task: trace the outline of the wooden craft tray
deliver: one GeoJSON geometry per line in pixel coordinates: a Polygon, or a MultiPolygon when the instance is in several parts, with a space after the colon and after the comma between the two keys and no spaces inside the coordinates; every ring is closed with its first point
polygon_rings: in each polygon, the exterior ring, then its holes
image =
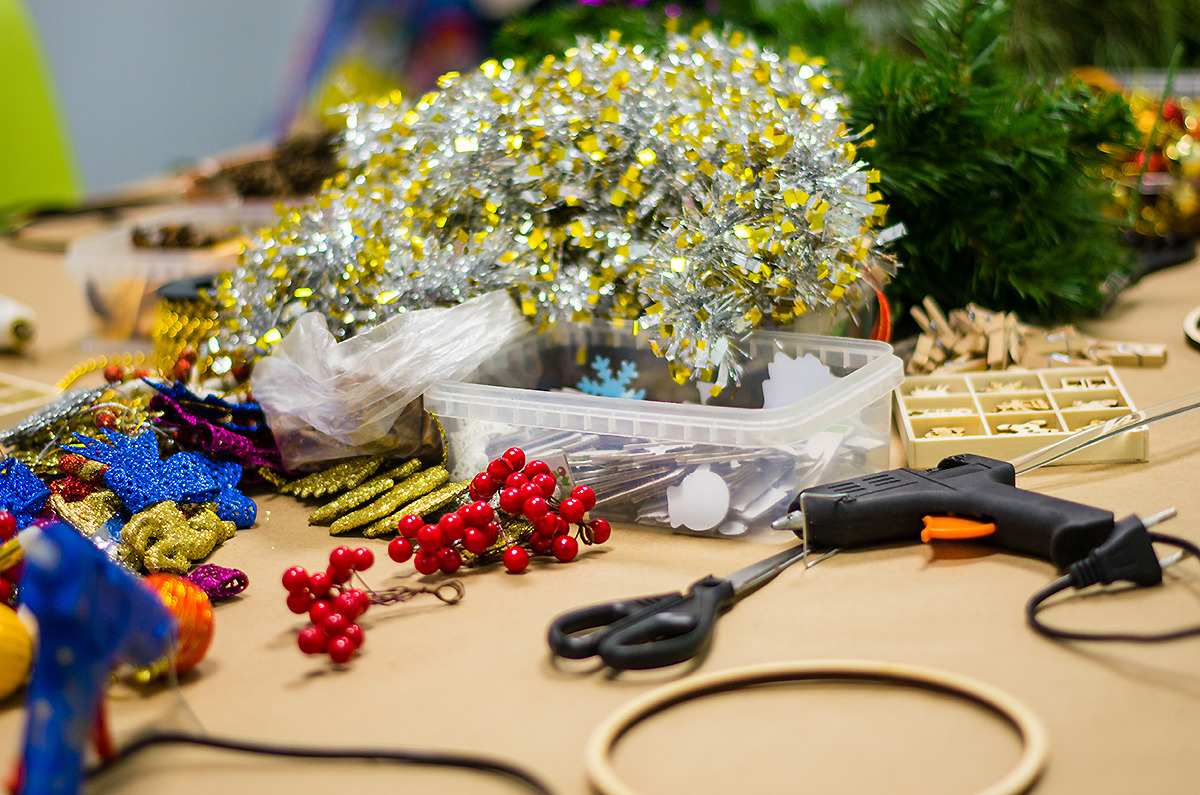
{"type": "Polygon", "coordinates": [[[0,430],[7,429],[36,409],[51,402],[60,392],[56,387],[6,374],[0,372],[0,430]]]}
{"type": "MultiPolygon", "coordinates": [[[[996,371],[949,375],[911,376],[894,392],[898,427],[910,468],[932,468],[945,457],[961,453],[976,453],[1005,461],[1064,438],[1089,425],[1127,414],[1135,409],[1112,367],[1079,367],[1021,371],[996,371]],[[1024,426],[1025,432],[1013,432],[1012,426],[1024,426]],[[1042,432],[1029,432],[1033,428],[1044,428],[1042,432]]],[[[1069,464],[1148,461],[1148,430],[1143,426],[1083,449],[1055,462],[1069,464]]]]}

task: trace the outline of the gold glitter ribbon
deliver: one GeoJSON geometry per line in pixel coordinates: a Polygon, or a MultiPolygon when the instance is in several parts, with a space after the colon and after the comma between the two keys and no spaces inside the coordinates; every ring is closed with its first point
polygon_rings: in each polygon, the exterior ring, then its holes
{"type": "Polygon", "coordinates": [[[134,515],[121,532],[124,561],[135,568],[155,572],[161,571],[185,575],[196,563],[209,555],[219,545],[234,536],[236,528],[235,523],[221,520],[208,504],[190,516],[184,514],[176,502],[162,501],[134,515]]]}
{"type": "Polygon", "coordinates": [[[431,491],[446,482],[450,476],[445,467],[439,465],[424,470],[404,480],[368,506],[341,517],[331,524],[330,534],[340,534],[375,521],[393,512],[403,505],[431,491]]]}

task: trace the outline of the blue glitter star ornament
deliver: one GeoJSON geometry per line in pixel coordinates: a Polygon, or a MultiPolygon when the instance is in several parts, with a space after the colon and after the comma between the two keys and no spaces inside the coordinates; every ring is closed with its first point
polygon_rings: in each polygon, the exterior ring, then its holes
{"type": "Polygon", "coordinates": [[[107,465],[104,475],[105,482],[120,499],[131,513],[138,513],[157,502],[216,503],[218,516],[243,528],[253,524],[256,512],[253,501],[238,492],[236,487],[241,475],[241,467],[233,462],[224,463],[213,461],[198,453],[180,452],[161,460],[157,441],[153,431],[147,430],[135,438],[105,430],[106,442],[76,433],[79,446],[64,446],[63,449],[107,465]]]}
{"type": "Polygon", "coordinates": [[[13,515],[19,528],[23,528],[32,523],[46,502],[50,492],[28,467],[16,459],[9,458],[0,463],[0,508],[13,515]]]}

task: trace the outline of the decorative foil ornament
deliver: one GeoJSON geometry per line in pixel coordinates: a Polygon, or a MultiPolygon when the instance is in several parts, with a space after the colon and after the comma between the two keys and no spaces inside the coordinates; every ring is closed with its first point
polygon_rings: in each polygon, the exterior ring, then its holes
{"type": "Polygon", "coordinates": [[[512,61],[484,63],[474,75],[443,75],[439,90],[409,104],[378,104],[349,113],[344,139],[347,168],[308,206],[283,211],[280,223],[247,246],[238,269],[218,286],[221,321],[209,348],[243,356],[271,348],[303,311],[321,311],[338,337],[348,337],[404,310],[456,303],[496,288],[508,288],[535,326],[595,318],[636,321],[635,332],[651,333],[679,379],[693,377],[721,385],[740,379],[741,342],[756,326],[787,326],[801,313],[834,304],[857,278],[872,246],[871,231],[884,209],[839,114],[839,100],[821,64],[795,49],[783,55],[762,48],[742,34],[699,31],[670,37],[661,54],[608,41],[582,40],[562,58],[549,58],[528,69],[512,61]]]}

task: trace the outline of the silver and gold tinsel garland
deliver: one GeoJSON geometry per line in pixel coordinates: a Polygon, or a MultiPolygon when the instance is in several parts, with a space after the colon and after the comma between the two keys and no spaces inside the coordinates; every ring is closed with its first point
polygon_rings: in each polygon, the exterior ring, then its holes
{"type": "Polygon", "coordinates": [[[226,351],[268,350],[304,311],[322,311],[336,335],[343,339],[407,309],[452,304],[497,288],[508,288],[536,326],[595,318],[636,321],[635,330],[650,334],[679,379],[691,376],[722,384],[740,377],[739,341],[759,325],[786,327],[802,312],[834,304],[857,277],[872,245],[871,230],[884,213],[870,173],[856,158],[856,141],[840,119],[839,100],[823,67],[797,50],[777,55],[739,33],[672,35],[660,54],[610,41],[582,41],[562,58],[548,58],[528,71],[515,62],[488,62],[472,75],[446,74],[437,91],[408,104],[378,104],[349,113],[343,154],[349,167],[307,206],[284,211],[280,223],[249,245],[238,268],[219,288],[222,324],[210,347],[226,351]]]}

